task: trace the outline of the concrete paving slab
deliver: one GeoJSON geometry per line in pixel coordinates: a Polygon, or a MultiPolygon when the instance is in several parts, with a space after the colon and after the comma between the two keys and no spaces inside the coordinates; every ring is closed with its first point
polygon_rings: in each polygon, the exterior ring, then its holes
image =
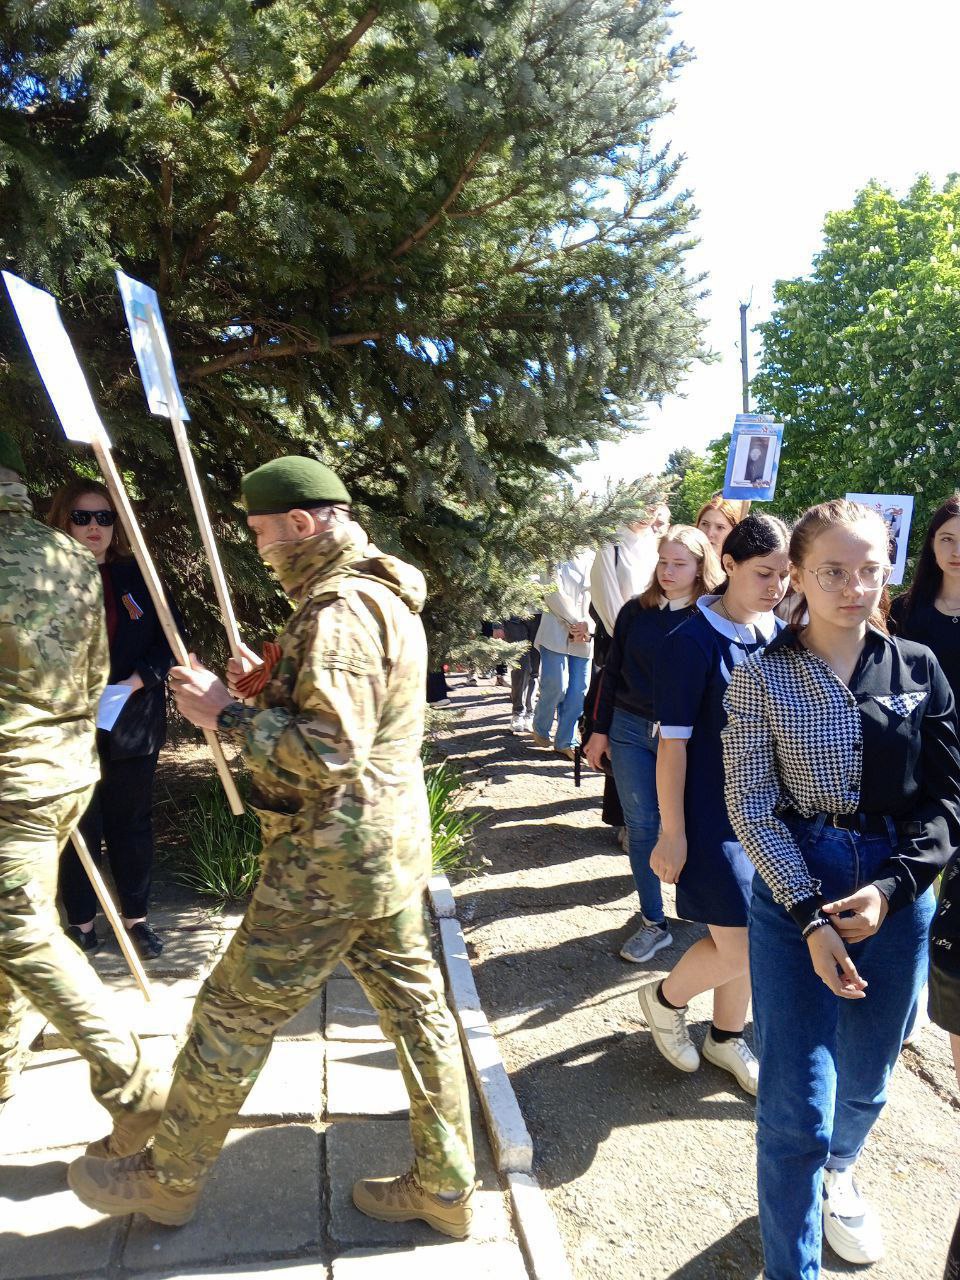
{"type": "Polygon", "coordinates": [[[324,1113],[324,1044],[318,1040],[275,1040],[267,1062],[240,1112],[241,1120],[259,1121],[314,1121],[324,1113]]]}
{"type": "Polygon", "coordinates": [[[210,1270],[184,1272],[180,1270],[158,1272],[138,1273],[138,1280],[329,1280],[330,1271],[327,1263],[313,1259],[275,1259],[259,1263],[250,1263],[236,1267],[220,1267],[210,1270]]]}
{"type": "Polygon", "coordinates": [[[386,1038],[380,1028],[376,1013],[370,1004],[359,982],[352,978],[331,980],[327,983],[326,998],[326,1037],[331,1040],[363,1041],[385,1043],[386,1038]]]}
{"type": "Polygon", "coordinates": [[[138,1270],[150,1268],[159,1272],[189,1266],[202,1266],[250,1257],[315,1249],[320,1259],[320,1136],[306,1126],[286,1125],[278,1128],[234,1130],[213,1170],[194,1220],[173,1232],[138,1215],[134,1220],[122,1255],[123,1267],[138,1270]]]}
{"type": "Polygon", "coordinates": [[[4,1157],[0,1162],[0,1272],[5,1280],[26,1280],[30,1277],[72,1275],[104,1269],[108,1266],[116,1238],[125,1227],[122,1220],[106,1218],[83,1205],[66,1186],[67,1163],[82,1153],[82,1148],[72,1148],[53,1154],[46,1152],[4,1157]]]}
{"type": "MultiPolygon", "coordinates": [[[[90,1089],[88,1064],[69,1049],[32,1053],[21,1076],[16,1094],[0,1111],[0,1155],[84,1145],[108,1133],[112,1124],[109,1115],[94,1099],[90,1089]]],[[[148,1051],[150,1061],[158,1065],[169,1065],[174,1058],[175,1046],[171,1039],[151,1041],[148,1051]]]]}
{"type": "MultiPolygon", "coordinates": [[[[145,962],[146,975],[152,980],[167,976],[206,976],[232,935],[224,930],[204,925],[197,925],[182,929],[158,930],[162,935],[165,951],[156,959],[145,962]]],[[[111,936],[99,952],[89,959],[104,980],[128,974],[129,970],[115,940],[111,936]]]]}
{"type": "Polygon", "coordinates": [[[392,1044],[379,1045],[344,1041],[327,1041],[327,1112],[329,1116],[385,1115],[406,1114],[410,1107],[392,1044]]]}
{"type": "MultiPolygon", "coordinates": [[[[411,1245],[440,1243],[446,1239],[422,1222],[385,1223],[366,1217],[353,1206],[351,1195],[354,1182],[361,1178],[398,1174],[412,1167],[414,1157],[408,1124],[394,1120],[373,1120],[365,1122],[339,1122],[327,1129],[327,1160],[330,1189],[330,1235],[341,1246],[357,1246],[373,1244],[411,1245]]],[[[503,1194],[486,1144],[481,1133],[475,1129],[478,1172],[481,1188],[475,1193],[474,1240],[501,1240],[510,1238],[510,1228],[503,1194]]],[[[473,1273],[460,1272],[465,1277],[473,1273]]]]}
{"type": "Polygon", "coordinates": [[[437,1245],[423,1246],[408,1250],[366,1250],[349,1252],[335,1259],[333,1265],[333,1280],[449,1280],[452,1273],[464,1280],[527,1280],[527,1273],[520,1250],[514,1245],[504,1242],[483,1244],[445,1240],[437,1236],[437,1245]]]}
{"type": "Polygon", "coordinates": [[[319,1037],[323,1035],[324,1015],[324,995],[320,994],[284,1025],[277,1034],[277,1038],[282,1039],[319,1037]]]}
{"type": "MultiPolygon", "coordinates": [[[[148,1004],[137,987],[114,987],[111,983],[107,987],[107,999],[116,1019],[116,1025],[130,1025],[143,1038],[169,1036],[182,1039],[185,1035],[200,982],[198,978],[188,979],[166,978],[151,983],[152,997],[148,1004]]],[[[62,1035],[52,1024],[47,1023],[43,1031],[43,1049],[55,1049],[67,1047],[62,1035]]]]}

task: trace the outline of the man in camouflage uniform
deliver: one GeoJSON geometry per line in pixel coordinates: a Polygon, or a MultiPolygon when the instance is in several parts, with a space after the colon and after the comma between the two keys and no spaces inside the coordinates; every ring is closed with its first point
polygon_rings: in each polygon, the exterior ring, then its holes
{"type": "Polygon", "coordinates": [[[471,1227],[474,1168],[467,1085],[456,1027],[445,1002],[440,973],[431,953],[422,892],[431,866],[430,824],[420,758],[425,703],[426,643],[419,615],[426,592],[419,571],[376,550],[349,515],[349,496],[337,476],[313,460],[281,457],[243,478],[243,498],[261,555],[296,606],[277,646],[267,645],[262,666],[230,664],[233,693],[256,694],[255,706],[244,706],[208,671],[178,667],[170,674],[180,709],[196,726],[216,728],[239,743],[252,778],[263,837],[260,880],[238,932],[201,991],[153,1148],[128,1161],[79,1160],[70,1167],[70,1184],[84,1202],[104,1213],[142,1212],[156,1221],[176,1225],[191,1218],[205,1178],[264,1062],[277,1029],[314,997],[341,958],[360,981],[396,1050],[410,1099],[415,1168],[396,1178],[362,1180],[353,1188],[356,1207],[382,1220],[421,1219],[448,1235],[464,1237],[471,1227]]]}
{"type": "Polygon", "coordinates": [[[114,1119],[114,1134],[87,1147],[95,1155],[124,1155],[137,1151],[156,1124],[166,1092],[144,1064],[137,1038],[117,1021],[95,971],[62,930],[55,904],[59,853],[88,804],[99,770],[93,733],[96,704],[107,680],[108,654],[101,580],[91,553],[74,540],[31,519],[32,507],[20,478],[24,466],[13,440],[0,430],[0,1103],[13,1095],[23,1058],[21,1042],[23,1018],[29,1001],[56,1026],[70,1046],[89,1061],[93,1093],[114,1119]]]}

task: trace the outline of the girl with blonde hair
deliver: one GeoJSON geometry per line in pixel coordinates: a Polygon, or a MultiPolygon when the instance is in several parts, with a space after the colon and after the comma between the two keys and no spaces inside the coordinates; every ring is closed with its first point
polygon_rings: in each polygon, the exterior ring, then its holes
{"type": "Polygon", "coordinates": [[[609,756],[624,811],[631,867],[640,902],[641,925],[623,944],[619,955],[634,963],[643,963],[673,941],[664,914],[659,880],[650,869],[650,852],[656,842],[660,823],[656,789],[657,741],[653,706],[655,665],[673,630],[693,612],[696,597],[714,591],[723,577],[718,559],[705,535],[690,526],[672,526],[660,540],[654,574],[646,590],[625,604],[618,615],[594,707],[594,729],[583,751],[592,768],[601,768],[604,756],[609,756]]]}

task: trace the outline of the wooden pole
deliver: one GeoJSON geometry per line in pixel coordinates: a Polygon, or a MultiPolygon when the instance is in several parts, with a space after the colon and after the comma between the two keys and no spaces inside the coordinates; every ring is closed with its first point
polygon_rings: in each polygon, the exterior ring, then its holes
{"type": "Polygon", "coordinates": [[[146,1001],[150,1002],[152,998],[151,987],[138,955],[131,943],[126,930],[98,869],[91,856],[84,840],[78,829],[74,829],[71,839],[84,870],[94,890],[107,919],[115,934],[122,953],[146,1001]]]}
{"type": "MultiPolygon", "coordinates": [[[[154,604],[160,623],[177,663],[182,666],[190,666],[189,653],[175,623],[160,580],[105,437],[101,435],[92,440],[92,447],[154,604]]],[[[226,761],[220,742],[213,731],[204,729],[204,735],[233,814],[240,817],[244,812],[244,806],[226,761]]]]}
{"type": "Polygon", "coordinates": [[[169,369],[163,355],[163,344],[155,311],[150,307],[148,312],[154,350],[158,355],[157,363],[163,384],[165,398],[174,436],[213,580],[232,658],[240,658],[240,635],[229,591],[185,427],[180,412],[180,401],[172,382],[169,369]]]}

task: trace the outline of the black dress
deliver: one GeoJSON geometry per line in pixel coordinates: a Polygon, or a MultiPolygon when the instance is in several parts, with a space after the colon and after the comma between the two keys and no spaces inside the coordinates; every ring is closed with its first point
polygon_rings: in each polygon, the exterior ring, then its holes
{"type": "MultiPolygon", "coordinates": [[[[79,828],[95,860],[100,862],[101,846],[105,845],[123,916],[133,920],[147,915],[154,857],[152,821],[153,783],[159,751],[166,739],[166,676],[174,660],[145,582],[134,559],[121,559],[101,565],[110,652],[109,683],[116,684],[138,673],[144,686],[129,697],[111,731],[96,731],[102,776],[79,828]]],[[[71,843],[66,846],[60,862],[60,892],[69,924],[80,925],[94,918],[98,908],[97,899],[71,843]]]]}
{"type": "Polygon", "coordinates": [[[945,674],[953,692],[955,700],[960,707],[960,616],[952,617],[940,612],[932,602],[918,602],[907,612],[907,595],[896,597],[891,606],[889,620],[891,631],[898,636],[925,645],[932,650],[945,674]]]}

